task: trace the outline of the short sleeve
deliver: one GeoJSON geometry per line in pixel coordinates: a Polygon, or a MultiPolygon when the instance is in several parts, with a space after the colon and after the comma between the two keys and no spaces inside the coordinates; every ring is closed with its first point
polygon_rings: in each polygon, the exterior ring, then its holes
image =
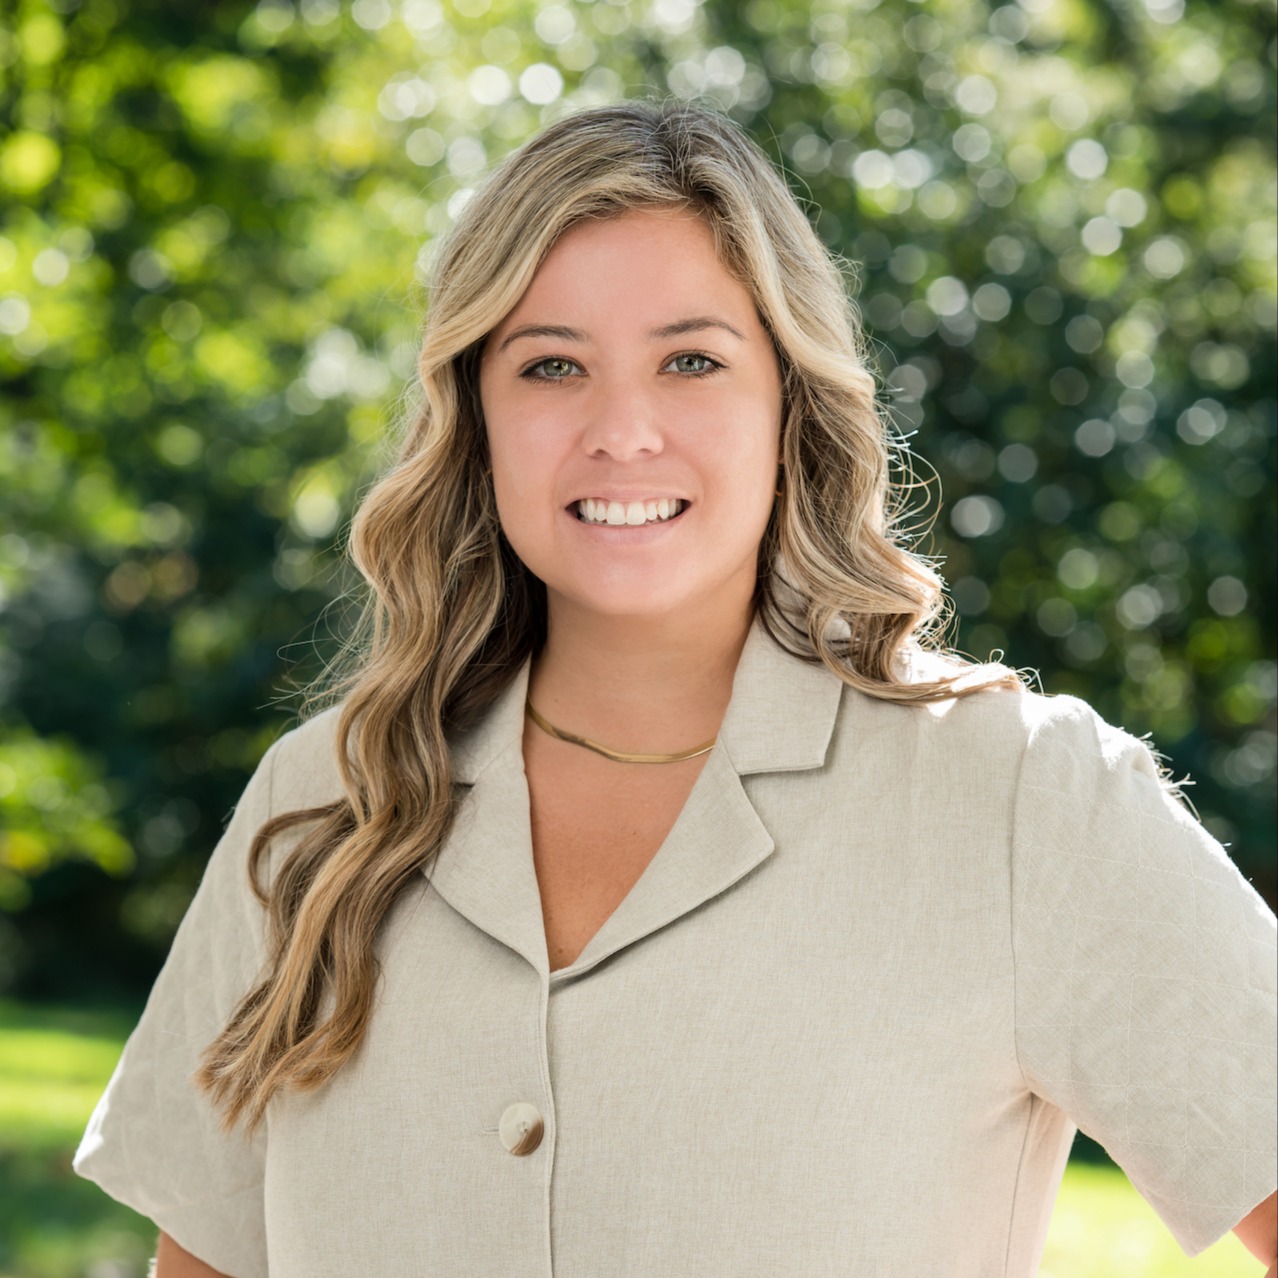
{"type": "Polygon", "coordinates": [[[1191,1256],[1226,1234],[1276,1188],[1276,1129],[1275,918],[1223,849],[1161,784],[1154,759],[1145,744],[1106,724],[1081,702],[1065,697],[1037,700],[1049,707],[1032,729],[1017,793],[1013,857],[1013,929],[1018,1057],[1030,1089],[1061,1108],[1080,1129],[1104,1146],[1191,1256]]]}
{"type": "Polygon", "coordinates": [[[255,772],[209,862],[140,1019],[91,1118],[74,1160],[74,1171],[95,1182],[112,1197],[143,1214],[192,1254],[233,1278],[266,1278],[267,1262],[263,1199],[265,1127],[246,1140],[240,1127],[228,1136],[219,1125],[219,1112],[191,1080],[203,1052],[259,976],[264,960],[264,912],[248,882],[248,854],[254,834],[271,813],[271,776],[276,747],[271,748],[255,772]]]}

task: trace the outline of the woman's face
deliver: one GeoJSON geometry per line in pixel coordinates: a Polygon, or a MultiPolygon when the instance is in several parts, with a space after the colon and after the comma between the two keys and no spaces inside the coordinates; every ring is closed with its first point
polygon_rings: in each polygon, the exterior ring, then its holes
{"type": "Polygon", "coordinates": [[[524,296],[484,344],[480,385],[501,528],[521,560],[546,585],[551,607],[572,613],[651,620],[679,612],[705,617],[723,607],[740,616],[754,591],[758,548],[774,501],[780,450],[781,382],[777,359],[748,290],[719,264],[709,228],[692,214],[636,210],[609,220],[579,223],[563,235],[545,259],[524,296]]]}

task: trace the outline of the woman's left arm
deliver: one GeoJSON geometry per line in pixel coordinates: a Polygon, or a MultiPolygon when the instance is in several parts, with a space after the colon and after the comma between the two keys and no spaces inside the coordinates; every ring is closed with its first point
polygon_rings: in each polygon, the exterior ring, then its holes
{"type": "Polygon", "coordinates": [[[1148,746],[1111,727],[1070,698],[1047,698],[1028,707],[1035,715],[1016,797],[1012,893],[1018,1060],[1031,1091],[1061,1108],[1084,1133],[1103,1145],[1191,1257],[1232,1229],[1253,1256],[1278,1278],[1278,1235],[1274,1191],[1275,995],[1275,916],[1222,847],[1164,787],[1148,746]]]}
{"type": "Polygon", "coordinates": [[[1278,1278],[1278,1194],[1273,1194],[1245,1217],[1233,1231],[1253,1255],[1270,1266],[1264,1278],[1278,1278]]]}

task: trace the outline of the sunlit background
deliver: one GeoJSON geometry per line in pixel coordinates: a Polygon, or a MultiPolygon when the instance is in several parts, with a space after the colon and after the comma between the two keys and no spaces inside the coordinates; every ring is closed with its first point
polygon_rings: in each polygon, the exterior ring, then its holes
{"type": "MultiPolygon", "coordinates": [[[[20,1037],[136,1006],[156,972],[228,812],[256,761],[298,709],[288,692],[319,670],[344,622],[338,546],[357,497],[380,465],[413,375],[432,252],[474,186],[496,160],[564,111],[630,96],[700,97],[723,106],[781,163],[824,240],[844,259],[895,422],[941,479],[922,509],[956,605],[954,642],[979,657],[996,650],[1161,747],[1209,826],[1273,902],[1275,735],[1275,9],[1273,0],[1022,0],[1018,3],[730,0],[534,4],[523,0],[271,0],[194,5],[126,0],[11,0],[0,26],[0,992],[8,991],[9,1063],[32,1078],[58,1069],[20,1037]]],[[[66,1136],[45,1135],[22,1154],[63,1186],[66,1136]]],[[[0,1274],[83,1272],[21,1262],[0,1245],[0,1274]]]]}

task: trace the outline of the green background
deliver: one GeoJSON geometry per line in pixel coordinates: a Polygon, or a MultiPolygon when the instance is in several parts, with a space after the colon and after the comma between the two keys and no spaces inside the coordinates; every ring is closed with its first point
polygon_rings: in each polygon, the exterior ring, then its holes
{"type": "Polygon", "coordinates": [[[524,0],[271,0],[206,5],[117,0],[6,0],[0,31],[0,987],[36,1017],[43,1002],[128,1022],[154,976],[228,813],[262,751],[297,716],[297,690],[324,665],[349,618],[339,544],[357,498],[384,462],[414,366],[434,245],[486,168],[564,110],[634,96],[698,96],[724,106],[782,166],[822,237],[844,260],[895,422],[941,485],[918,493],[921,547],[939,558],[955,599],[954,642],[977,657],[996,651],[1161,748],[1207,824],[1271,903],[1275,900],[1275,323],[1275,9],[1273,0],[1021,0],[1017,2],[626,0],[535,5],[524,0]]]}
{"type": "Polygon", "coordinates": [[[1273,901],[1275,437],[1274,3],[1150,1],[917,4],[888,0],[532,4],[482,0],[188,6],[114,0],[22,0],[1,44],[0,184],[0,987],[28,997],[134,995],[149,985],[229,810],[261,752],[297,713],[296,689],[321,668],[347,618],[338,544],[358,494],[380,466],[414,364],[434,243],[485,168],[564,109],[640,94],[702,94],[739,118],[784,167],[824,238],[845,259],[897,423],[942,482],[918,497],[957,604],[956,643],[980,657],[996,650],[1163,749],[1212,831],[1273,901]]]}

